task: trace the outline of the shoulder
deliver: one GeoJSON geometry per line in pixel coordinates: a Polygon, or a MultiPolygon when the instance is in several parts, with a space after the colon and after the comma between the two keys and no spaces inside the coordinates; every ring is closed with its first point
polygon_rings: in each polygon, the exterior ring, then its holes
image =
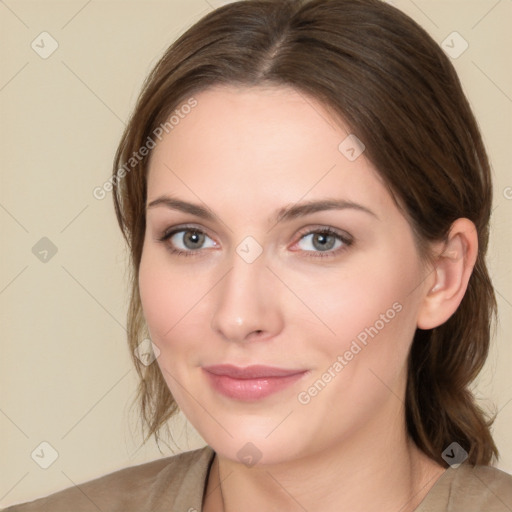
{"type": "Polygon", "coordinates": [[[97,512],[122,512],[166,509],[170,510],[182,508],[186,511],[195,508],[200,511],[203,493],[210,464],[213,458],[214,452],[209,446],[196,450],[182,453],[178,455],[123,469],[93,480],[71,487],[34,501],[15,505],[3,510],[2,512],[97,512]]]}
{"type": "Polygon", "coordinates": [[[431,489],[424,500],[416,510],[416,512],[437,512],[442,511],[459,512],[510,512],[512,508],[512,475],[491,466],[475,466],[467,464],[463,464],[457,468],[448,468],[431,489]]]}

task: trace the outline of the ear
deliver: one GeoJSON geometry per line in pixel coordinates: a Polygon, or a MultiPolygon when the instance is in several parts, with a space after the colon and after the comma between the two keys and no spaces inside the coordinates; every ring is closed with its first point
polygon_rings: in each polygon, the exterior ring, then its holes
{"type": "Polygon", "coordinates": [[[432,329],[444,323],[455,313],[463,298],[478,255],[478,238],[475,225],[469,219],[459,218],[452,225],[446,241],[442,243],[439,253],[434,263],[434,267],[429,278],[425,280],[426,285],[423,299],[418,310],[417,325],[420,329],[432,329]]]}

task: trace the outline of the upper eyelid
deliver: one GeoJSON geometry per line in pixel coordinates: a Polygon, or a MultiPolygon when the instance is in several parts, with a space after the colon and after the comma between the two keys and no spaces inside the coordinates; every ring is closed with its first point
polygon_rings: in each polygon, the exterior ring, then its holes
{"type": "Polygon", "coordinates": [[[313,227],[309,226],[298,230],[298,233],[303,236],[304,235],[319,232],[327,231],[337,235],[341,237],[353,238],[354,237],[344,230],[327,225],[317,224],[319,225],[313,225],[313,227]]]}
{"type": "Polygon", "coordinates": [[[163,230],[163,234],[177,233],[183,231],[197,231],[203,233],[207,235],[211,238],[214,238],[209,234],[209,230],[201,226],[202,227],[192,224],[186,224],[184,225],[178,225],[169,227],[163,230]]]}
{"type": "MultiPolygon", "coordinates": [[[[330,231],[341,236],[346,235],[352,238],[352,236],[347,232],[338,228],[328,225],[319,224],[299,229],[298,232],[302,235],[314,232],[330,231]]],[[[166,228],[163,232],[166,233],[183,231],[188,230],[196,230],[205,234],[209,234],[209,229],[202,226],[196,225],[193,223],[188,224],[180,224],[166,228]]]]}

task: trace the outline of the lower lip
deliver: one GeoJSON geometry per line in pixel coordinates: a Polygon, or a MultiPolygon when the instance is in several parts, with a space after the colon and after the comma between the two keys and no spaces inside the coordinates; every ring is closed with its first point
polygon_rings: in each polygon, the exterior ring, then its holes
{"type": "Polygon", "coordinates": [[[265,398],[286,388],[302,378],[308,372],[304,372],[288,376],[280,377],[269,377],[250,379],[237,379],[226,376],[213,374],[205,370],[205,372],[213,388],[220,393],[230,398],[246,401],[254,401],[265,398]]]}

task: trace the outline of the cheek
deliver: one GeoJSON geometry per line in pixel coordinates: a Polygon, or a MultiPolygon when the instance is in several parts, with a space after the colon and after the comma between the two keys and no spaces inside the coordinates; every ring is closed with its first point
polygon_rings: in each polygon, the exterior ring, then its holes
{"type": "Polygon", "coordinates": [[[166,343],[166,339],[172,339],[171,334],[180,321],[186,314],[195,297],[194,288],[186,285],[186,277],[179,273],[170,271],[170,267],[163,257],[151,248],[144,250],[139,271],[139,288],[143,312],[153,341],[162,349],[166,343]]]}
{"type": "Polygon", "coordinates": [[[345,425],[349,428],[366,421],[391,397],[402,395],[405,381],[405,372],[410,345],[416,328],[415,320],[417,299],[411,291],[411,282],[418,278],[419,267],[408,252],[402,252],[404,258],[398,261],[394,252],[390,249],[387,254],[383,251],[353,265],[342,276],[340,271],[324,282],[318,297],[323,297],[316,304],[323,320],[335,334],[310,337],[316,351],[316,372],[303,387],[298,398],[299,403],[308,405],[311,415],[321,417],[330,416],[334,425],[345,425]],[[333,409],[331,403],[336,403],[337,407],[333,409]]]}
{"type": "Polygon", "coordinates": [[[144,317],[146,321],[151,339],[160,350],[161,354],[157,361],[174,395],[173,383],[166,377],[170,374],[183,377],[184,367],[189,364],[196,367],[204,350],[205,329],[210,325],[209,311],[211,298],[210,293],[218,277],[216,273],[204,268],[200,273],[195,265],[171,263],[166,253],[150,245],[143,253],[139,270],[139,290],[144,317]]]}
{"type": "Polygon", "coordinates": [[[153,341],[159,345],[165,331],[172,327],[174,306],[171,301],[171,297],[167,292],[167,287],[157,268],[149,264],[148,259],[143,257],[139,271],[139,289],[143,312],[145,318],[153,341]]]}
{"type": "Polygon", "coordinates": [[[347,267],[347,271],[334,272],[322,283],[318,283],[318,292],[312,296],[311,309],[319,312],[319,316],[334,334],[331,338],[325,335],[323,349],[332,357],[351,349],[358,351],[357,344],[362,348],[368,357],[382,358],[389,361],[395,358],[402,361],[405,356],[416,328],[416,311],[419,303],[413,291],[420,278],[421,272],[417,261],[408,248],[404,247],[399,259],[395,250],[382,251],[378,254],[372,254],[347,267]],[[355,340],[357,345],[352,345],[355,340]]]}
{"type": "Polygon", "coordinates": [[[200,291],[195,287],[189,286],[193,276],[187,276],[186,273],[173,271],[162,255],[150,249],[143,254],[139,271],[139,288],[143,312],[152,342],[160,349],[160,355],[156,361],[173,397],[184,412],[188,411],[187,397],[179,383],[185,381],[187,377],[184,362],[190,360],[195,354],[200,352],[196,345],[197,341],[202,339],[199,332],[194,331],[198,329],[197,322],[190,322],[193,316],[188,314],[192,309],[197,310],[195,306],[201,296],[200,291]]]}

